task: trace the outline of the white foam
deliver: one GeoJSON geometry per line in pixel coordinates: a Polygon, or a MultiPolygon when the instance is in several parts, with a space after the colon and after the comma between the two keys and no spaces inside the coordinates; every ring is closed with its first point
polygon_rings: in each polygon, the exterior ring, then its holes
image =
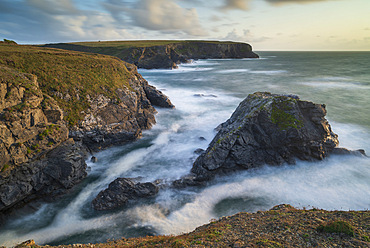
{"type": "Polygon", "coordinates": [[[257,71],[249,71],[249,73],[256,74],[264,74],[268,75],[283,74],[288,72],[285,70],[259,70],[257,71]]]}
{"type": "Polygon", "coordinates": [[[246,69],[231,69],[227,70],[224,70],[216,71],[216,73],[236,73],[247,72],[250,70],[246,69]]]}

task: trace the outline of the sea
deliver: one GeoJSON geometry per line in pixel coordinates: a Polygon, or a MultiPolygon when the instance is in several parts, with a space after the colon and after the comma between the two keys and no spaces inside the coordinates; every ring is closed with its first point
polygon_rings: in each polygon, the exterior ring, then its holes
{"type": "Polygon", "coordinates": [[[157,196],[137,202],[113,211],[98,212],[92,209],[91,201],[117,177],[134,178],[141,182],[152,182],[159,179],[165,185],[188,174],[198,155],[193,151],[206,148],[216,134],[215,128],[229,118],[240,102],[250,94],[258,91],[298,95],[302,99],[326,105],[328,120],[334,132],[339,135],[340,147],[351,149],[363,149],[370,155],[370,52],[266,52],[258,52],[260,59],[219,59],[199,60],[180,65],[178,69],[139,70],[146,80],[167,95],[177,108],[171,109],[158,109],[157,123],[152,129],[144,131],[142,139],[132,143],[108,149],[95,154],[99,162],[93,163],[87,158],[89,168],[88,177],[71,192],[55,202],[40,204],[34,211],[22,211],[2,225],[0,232],[0,245],[10,246],[32,238],[39,244],[97,243],[115,239],[153,235],[174,235],[188,232],[219,217],[232,215],[241,211],[252,212],[267,210],[278,204],[289,204],[300,209],[316,208],[330,210],[368,210],[370,206],[370,158],[346,155],[334,155],[318,162],[297,161],[296,165],[266,166],[248,171],[242,171],[215,179],[205,187],[177,189],[170,187],[163,187],[157,196]]]}

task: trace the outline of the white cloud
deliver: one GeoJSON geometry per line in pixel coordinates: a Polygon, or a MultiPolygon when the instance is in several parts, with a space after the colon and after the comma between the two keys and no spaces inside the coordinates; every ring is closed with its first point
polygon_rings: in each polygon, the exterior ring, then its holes
{"type": "Polygon", "coordinates": [[[248,4],[250,0],[225,0],[225,3],[223,7],[222,5],[222,9],[226,10],[230,10],[234,9],[239,10],[247,10],[248,8],[248,4]]]}
{"type": "Polygon", "coordinates": [[[137,4],[135,8],[131,9],[122,9],[126,14],[130,16],[132,21],[131,24],[137,26],[144,28],[148,30],[176,31],[180,31],[189,35],[195,36],[199,36],[204,35],[207,33],[201,26],[199,20],[198,14],[195,8],[187,9],[182,7],[176,3],[170,0],[140,0],[137,4]]]}
{"type": "Polygon", "coordinates": [[[249,43],[250,42],[263,42],[270,39],[269,37],[264,37],[266,36],[260,37],[256,37],[252,34],[250,30],[246,29],[245,29],[240,32],[239,32],[235,29],[234,29],[225,36],[220,38],[222,40],[234,41],[245,42],[249,43]]]}

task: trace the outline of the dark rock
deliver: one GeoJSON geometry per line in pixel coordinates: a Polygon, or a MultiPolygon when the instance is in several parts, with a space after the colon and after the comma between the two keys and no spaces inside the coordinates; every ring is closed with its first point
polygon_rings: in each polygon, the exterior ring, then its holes
{"type": "Polygon", "coordinates": [[[206,150],[199,148],[195,150],[194,153],[199,155],[200,154],[201,154],[206,150]]]}
{"type": "Polygon", "coordinates": [[[53,150],[49,152],[46,156],[38,160],[26,163],[21,166],[17,167],[11,171],[6,176],[0,179],[0,212],[13,208],[20,207],[33,200],[43,198],[51,199],[66,192],[87,176],[86,169],[87,166],[85,162],[86,152],[81,146],[77,144],[71,139],[69,139],[53,150]]]}
{"type": "Polygon", "coordinates": [[[205,140],[207,139],[201,136],[200,138],[199,136],[199,140],[203,141],[207,141],[205,140]]]}
{"type": "Polygon", "coordinates": [[[91,162],[95,163],[99,160],[94,156],[92,156],[91,158],[91,162]]]}
{"type": "Polygon", "coordinates": [[[203,180],[198,180],[197,176],[193,175],[188,175],[172,182],[172,186],[179,189],[189,187],[197,187],[206,186],[206,182],[203,180]]]}
{"type": "Polygon", "coordinates": [[[171,102],[168,97],[164,95],[161,91],[158,90],[154,87],[150,85],[147,85],[143,87],[147,97],[152,105],[165,108],[174,108],[174,106],[171,102]]]}
{"type": "Polygon", "coordinates": [[[118,178],[111,183],[110,183],[108,188],[100,192],[97,196],[92,202],[93,209],[101,211],[104,210],[111,210],[125,205],[130,200],[137,200],[141,198],[145,198],[153,196],[157,194],[159,189],[155,184],[149,182],[145,183],[135,183],[133,180],[125,178],[118,178]]]}
{"type": "Polygon", "coordinates": [[[82,140],[84,144],[92,151],[97,151],[112,146],[128,143],[136,140],[141,137],[142,131],[150,128],[156,123],[154,115],[157,113],[153,105],[169,108],[174,108],[168,97],[154,87],[149,85],[147,81],[138,73],[136,67],[127,65],[131,72],[129,82],[130,88],[121,88],[117,93],[120,99],[118,104],[115,99],[111,99],[101,95],[90,99],[90,108],[86,114],[84,120],[80,121],[79,126],[72,127],[70,131],[70,137],[76,140],[82,140]]]}
{"type": "Polygon", "coordinates": [[[345,148],[335,148],[332,153],[338,155],[352,155],[363,156],[367,156],[364,150],[363,149],[355,150],[349,150],[345,148]]]}
{"type": "Polygon", "coordinates": [[[296,158],[303,160],[322,160],[331,153],[340,150],[335,149],[339,142],[336,134],[332,132],[330,125],[325,118],[326,112],[325,105],[300,100],[297,96],[266,93],[257,92],[248,96],[244,101],[242,101],[229,120],[219,126],[219,131],[205,152],[200,155],[194,163],[191,171],[195,174],[198,180],[208,180],[212,178],[218,173],[228,172],[243,169],[255,168],[266,164],[271,165],[294,164],[296,158]]]}

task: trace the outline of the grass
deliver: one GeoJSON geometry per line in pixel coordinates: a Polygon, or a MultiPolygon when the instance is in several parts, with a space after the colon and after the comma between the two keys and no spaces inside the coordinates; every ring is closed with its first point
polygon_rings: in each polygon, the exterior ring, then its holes
{"type": "Polygon", "coordinates": [[[118,100],[116,89],[125,87],[130,88],[128,80],[131,75],[126,66],[127,64],[119,59],[109,56],[46,48],[42,48],[34,46],[18,45],[11,45],[7,43],[0,43],[0,75],[3,80],[9,80],[16,84],[22,83],[22,79],[13,74],[12,78],[4,79],[6,73],[1,72],[5,70],[1,66],[11,67],[20,72],[33,74],[37,76],[37,80],[43,93],[52,96],[58,103],[66,113],[65,119],[72,125],[76,125],[84,116],[80,113],[89,107],[88,97],[96,96],[101,94],[109,98],[118,100]]]}
{"type": "Polygon", "coordinates": [[[144,47],[159,46],[172,44],[183,43],[196,43],[198,42],[216,44],[234,44],[237,42],[225,41],[217,41],[197,40],[133,40],[129,41],[111,41],[89,42],[80,42],[68,43],[71,44],[84,46],[91,47],[110,47],[129,48],[144,47]]]}
{"type": "Polygon", "coordinates": [[[353,226],[347,222],[343,221],[334,221],[324,225],[322,225],[317,228],[318,230],[319,231],[329,233],[341,233],[346,234],[353,237],[355,234],[353,226]]]}

